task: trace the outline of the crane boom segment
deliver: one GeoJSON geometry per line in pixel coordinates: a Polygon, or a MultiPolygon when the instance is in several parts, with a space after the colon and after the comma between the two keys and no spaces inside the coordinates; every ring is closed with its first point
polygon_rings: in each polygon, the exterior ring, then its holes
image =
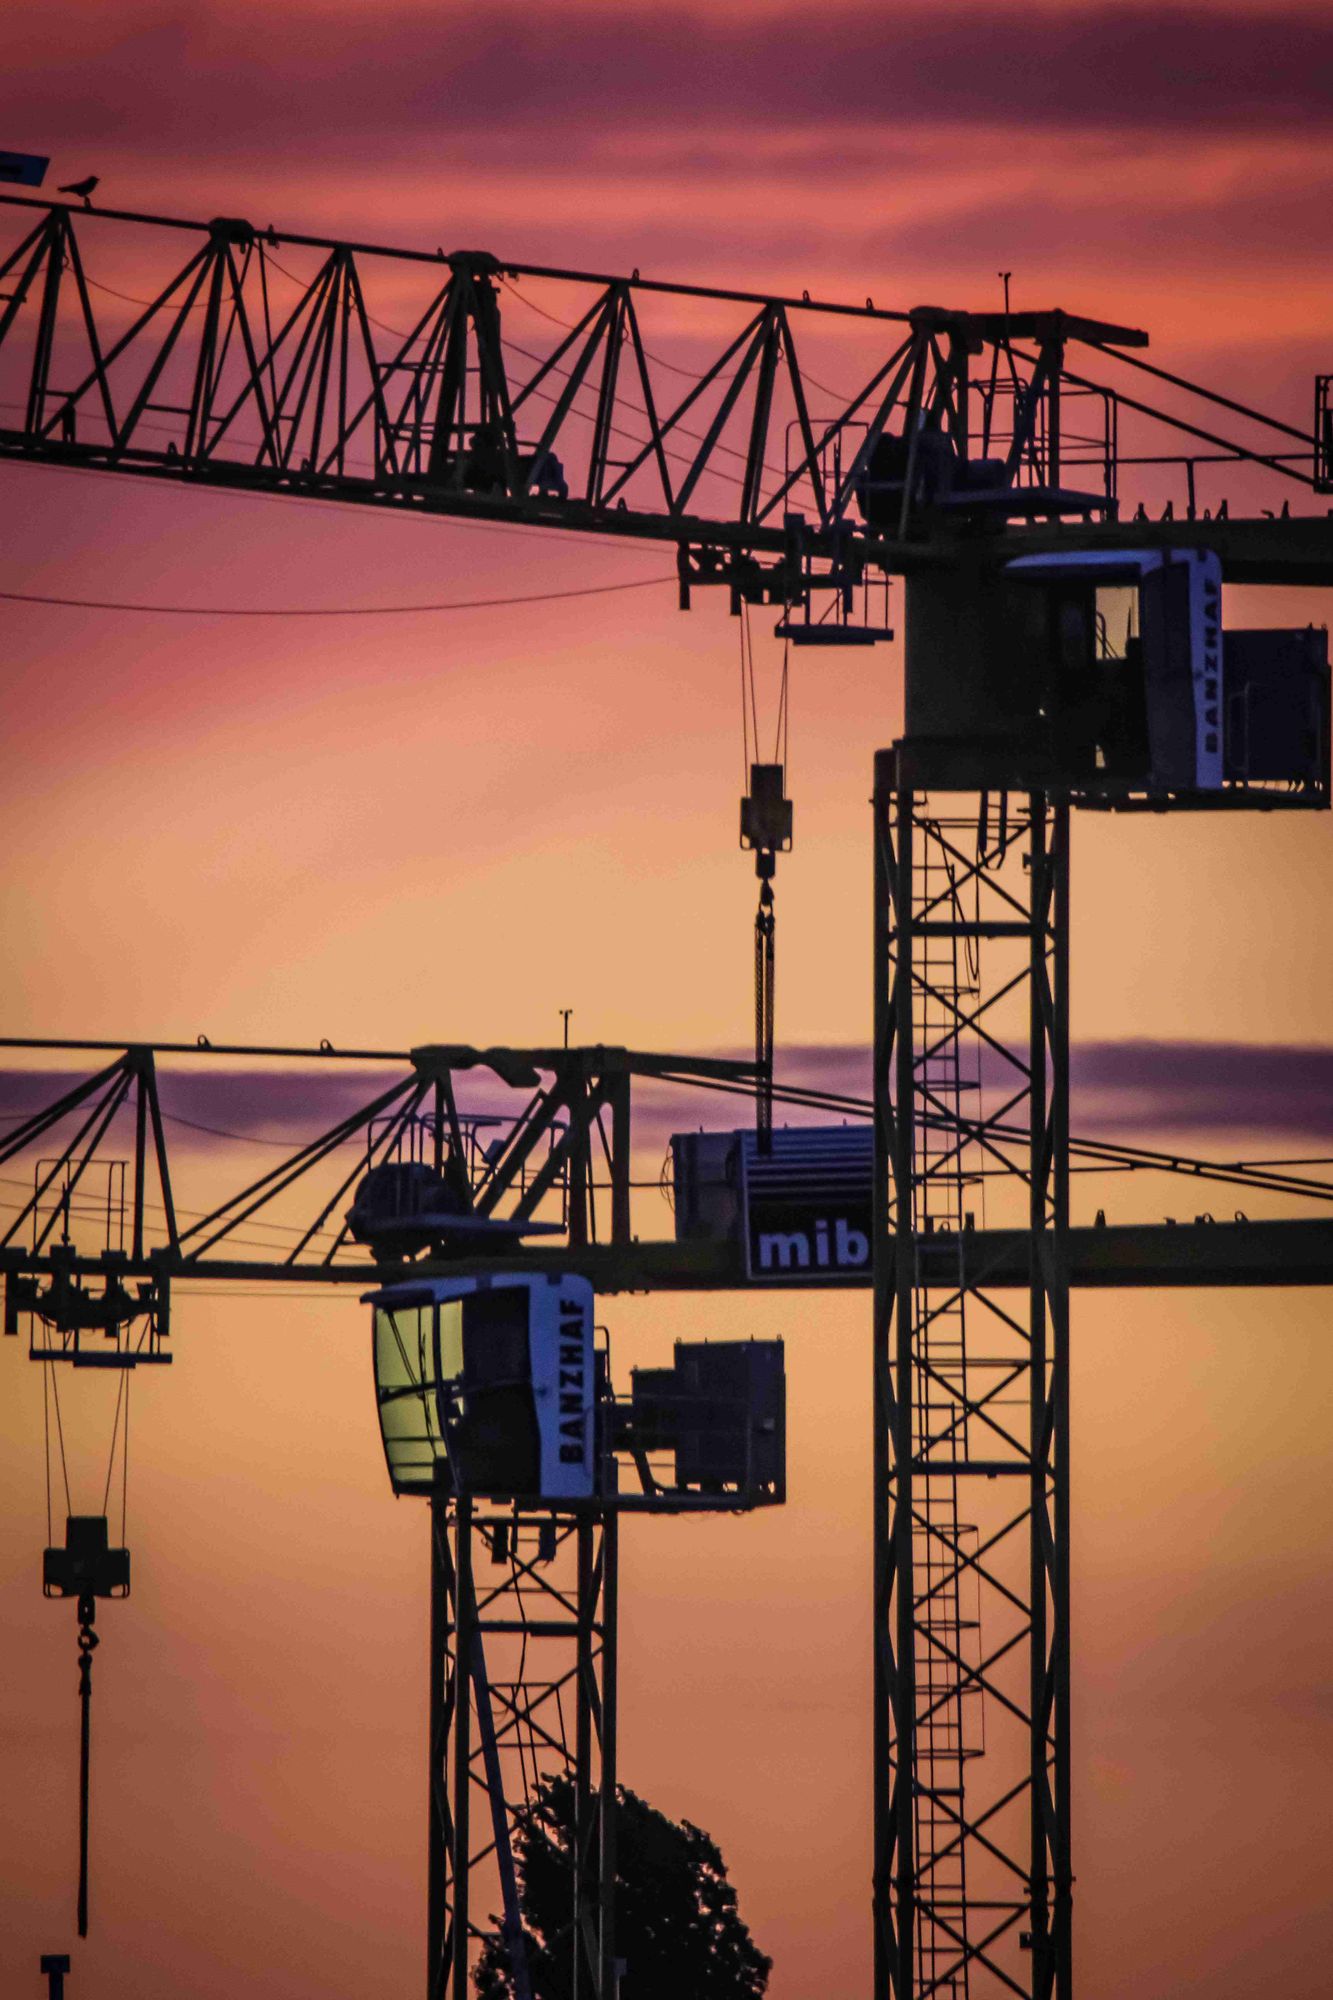
{"type": "MultiPolygon", "coordinates": [[[[674,1239],[633,1233],[630,1207],[641,1181],[628,1147],[632,1089],[635,1123],[661,1122],[670,1089],[752,1096],[760,1073],[752,1062],[608,1049],[484,1049],[447,1045],[408,1051],[121,1045],[115,1060],[87,1071],[28,1067],[34,1060],[102,1058],[116,1045],[5,1041],[24,1066],[8,1071],[5,1138],[0,1142],[0,1262],[11,1329],[31,1310],[81,1366],[114,1335],[118,1352],[138,1361],[164,1355],[171,1290],[180,1283],[347,1285],[401,1273],[400,1255],[429,1250],[412,1270],[473,1274],[531,1264],[585,1274],[600,1290],[736,1290],[752,1282],[739,1218],[698,1227],[717,1194],[739,1182],[734,1164],[695,1166],[696,1141],[676,1142],[674,1239]],[[348,1213],[353,1183],[404,1160],[433,1158],[438,1147],[476,1220],[430,1250],[425,1238],[355,1235],[348,1213]],[[563,1226],[529,1249],[509,1232],[554,1217],[563,1226]],[[228,1130],[225,1108],[237,1090],[250,1107],[248,1131],[228,1130]],[[600,1162],[592,1131],[603,1105],[611,1111],[610,1150],[600,1162]],[[276,1138],[296,1109],[303,1138],[276,1138]],[[244,1173],[242,1163],[269,1148],[261,1173],[244,1173]],[[120,1176],[109,1210],[105,1175],[120,1176]],[[106,1215],[121,1216],[108,1238],[106,1215]]],[[[1333,1183],[1283,1167],[1209,1161],[1076,1137],[1069,1147],[1077,1172],[1163,1174],[1301,1206],[1282,1221],[1098,1227],[1073,1231],[1072,1281],[1088,1285],[1333,1283],[1333,1183]]],[[[923,1271],[955,1255],[1005,1287],[1024,1281],[1024,1241],[1003,1226],[952,1237],[934,1230],[917,1247],[923,1271]]],[[[838,1119],[855,1156],[853,1204],[870,1200],[869,1108],[869,1103],[767,1082],[782,1110],[838,1119]]],[[[765,1282],[867,1285],[865,1266],[765,1273],[765,1282]]],[[[970,1121],[923,1115],[943,1146],[976,1141],[970,1121]]],[[[985,1129],[1001,1147],[1016,1141],[1020,1128],[992,1116],[985,1129]]],[[[780,1136],[778,1172],[802,1134],[796,1127],[780,1136]]],[[[708,1145],[735,1148],[743,1135],[716,1134],[708,1145]]]]}
{"type": "MultiPolygon", "coordinates": [[[[1205,441],[1221,461],[1310,485],[1315,451],[1292,451],[1304,433],[1208,392],[1249,428],[1237,442],[1187,416],[1185,378],[1153,370],[1175,402],[1160,408],[1065,365],[1070,344],[1085,348],[1089,367],[1131,357],[1147,338],[1137,330],[1058,311],[977,314],[924,306],[907,311],[503,262],[485,251],[418,251],[313,237],[220,217],[207,223],[4,197],[19,234],[0,250],[0,456],[263,492],[288,492],[367,505],[667,541],[677,546],[683,601],[693,584],[719,584],[752,601],[806,604],[813,589],[938,565],[955,537],[987,532],[1006,545],[1051,531],[1097,544],[1116,537],[1122,470],[1145,461],[1193,469],[1205,441]],[[1157,452],[1131,450],[1119,423],[1124,412],[1166,436],[1157,452]],[[560,313],[526,298],[523,285],[560,287],[560,313]],[[183,236],[185,255],[166,263],[161,250],[183,236]]],[[[1257,534],[1266,581],[1288,575],[1258,520],[1216,525],[1226,562],[1257,534]]],[[[1333,539],[1313,521],[1315,567],[1333,575],[1333,539]]]]}

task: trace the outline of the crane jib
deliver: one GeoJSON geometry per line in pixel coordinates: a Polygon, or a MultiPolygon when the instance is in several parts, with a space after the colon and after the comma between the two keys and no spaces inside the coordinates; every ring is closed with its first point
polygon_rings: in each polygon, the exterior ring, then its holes
{"type": "Polygon", "coordinates": [[[1196,467],[1215,458],[1253,467],[1287,486],[1318,484],[1314,438],[1166,371],[1147,371],[1196,396],[1198,418],[1132,397],[1115,377],[1147,339],[1137,329],[1060,312],[969,312],[925,305],[905,310],[505,262],[488,252],[397,249],[261,228],[234,217],[204,223],[0,196],[0,364],[14,416],[0,431],[0,456],[263,492],[675,543],[684,602],[694,586],[724,585],[738,601],[782,606],[799,644],[889,635],[886,621],[848,608],[869,575],[905,574],[946,562],[957,539],[994,547],[997,559],[1045,545],[1097,548],[1153,545],[1169,523],[1121,524],[1125,471],[1144,460],[1120,436],[1129,410],[1164,440],[1151,460],[1188,471],[1191,502],[1175,541],[1215,549],[1229,580],[1286,581],[1333,578],[1333,530],[1325,519],[1202,518],[1193,503],[1196,467]],[[1218,431],[1217,406],[1270,426],[1260,447],[1218,431]],[[681,346],[681,315],[699,320],[681,346]]]}

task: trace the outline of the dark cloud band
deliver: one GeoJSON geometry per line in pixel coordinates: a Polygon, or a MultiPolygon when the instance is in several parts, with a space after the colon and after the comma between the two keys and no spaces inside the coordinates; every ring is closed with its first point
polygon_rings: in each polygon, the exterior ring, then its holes
{"type": "Polygon", "coordinates": [[[720,130],[880,129],[888,147],[904,125],[995,130],[1307,133],[1333,121],[1333,18],[1325,9],[1106,5],[907,8],[752,6],[740,12],[559,7],[426,8],[390,0],[373,12],[216,4],[194,9],[157,4],[115,9],[110,33],[90,10],[55,9],[81,21],[54,62],[42,58],[50,30],[18,30],[9,48],[11,78],[35,128],[76,131],[82,144],[140,145],[150,154],[185,143],[195,156],[258,144],[276,159],[339,155],[344,169],[427,148],[444,158],[485,136],[488,158],[513,166],[598,137],[632,150],[642,132],[668,128],[686,152],[720,130]]]}
{"type": "MultiPolygon", "coordinates": [[[[1155,1131],[1179,1134],[1250,1131],[1333,1143],[1333,1047],[1123,1040],[1080,1044],[1072,1056],[1073,1115],[1081,1137],[1155,1131]]],[[[208,1144],[215,1135],[296,1147],[368,1103],[396,1079],[390,1066],[299,1071],[276,1066],[224,1072],[183,1069],[162,1073],[161,1098],[178,1145],[208,1144]]],[[[866,1099],[870,1089],[870,1058],[865,1045],[791,1045],[781,1052],[779,1079],[786,1086],[866,1099]]],[[[645,1087],[637,1131],[647,1143],[663,1142],[672,1130],[748,1123],[746,1100],[681,1088],[645,1087]]],[[[84,1072],[35,1071],[11,1067],[0,1070],[0,1135],[69,1088],[84,1072]]],[[[525,1099],[488,1077],[465,1090],[465,1106],[489,1114],[512,1117],[525,1099]]],[[[988,1056],[981,1082],[994,1093],[1013,1087],[1015,1073],[988,1056]]]]}
{"type": "MultiPolygon", "coordinates": [[[[1111,1040],[1078,1044],[1071,1053],[1071,1112],[1079,1135],[1088,1138],[1139,1131],[1169,1131],[1174,1134],[1248,1131],[1333,1142],[1333,1047],[1175,1041],[1111,1040]]],[[[864,1097],[870,1088],[869,1051],[862,1047],[811,1047],[785,1050],[781,1063],[784,1082],[864,1097]]],[[[982,1083],[992,1093],[1013,1087],[1016,1073],[988,1051],[982,1066],[982,1083]]]]}

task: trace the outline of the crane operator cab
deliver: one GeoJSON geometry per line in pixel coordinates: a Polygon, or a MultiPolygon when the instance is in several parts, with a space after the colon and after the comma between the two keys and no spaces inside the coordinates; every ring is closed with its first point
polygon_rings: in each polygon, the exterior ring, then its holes
{"type": "Polygon", "coordinates": [[[1159,810],[1169,806],[1327,805],[1329,796],[1329,674],[1327,634],[1323,629],[1224,630],[1220,562],[1213,552],[1191,548],[1033,554],[997,566],[978,559],[954,572],[912,577],[908,587],[905,769],[913,786],[946,789],[1045,789],[1065,792],[1081,805],[1159,810]]]}
{"type": "Polygon", "coordinates": [[[372,1348],[379,1422],[390,1481],[397,1495],[470,1497],[533,1508],[573,1508],[582,1502],[647,1511],[741,1511],[785,1500],[785,1375],[781,1340],[677,1341],[671,1368],[632,1369],[630,1396],[618,1400],[612,1393],[607,1349],[594,1343],[594,1292],[587,1279],[570,1273],[525,1272],[398,1281],[365,1296],[372,1309],[372,1348]]]}
{"type": "Polygon", "coordinates": [[[575,1500],[592,1496],[595,1476],[593,1290],[587,1280],[573,1275],[526,1274],[491,1278],[450,1278],[395,1284],[366,1296],[373,1309],[373,1356],[380,1428],[391,1482],[396,1494],[465,1493],[494,1499],[575,1500]]]}

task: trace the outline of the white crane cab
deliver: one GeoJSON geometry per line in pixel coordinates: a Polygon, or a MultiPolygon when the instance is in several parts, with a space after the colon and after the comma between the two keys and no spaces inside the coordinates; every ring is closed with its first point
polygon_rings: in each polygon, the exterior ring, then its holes
{"type": "Polygon", "coordinates": [[[582,1276],[545,1274],[436,1278],[396,1283],[366,1296],[373,1309],[372,1338],[378,1414],[390,1481],[396,1494],[467,1493],[493,1498],[555,1502],[589,1498],[595,1482],[593,1288],[582,1276]]]}

